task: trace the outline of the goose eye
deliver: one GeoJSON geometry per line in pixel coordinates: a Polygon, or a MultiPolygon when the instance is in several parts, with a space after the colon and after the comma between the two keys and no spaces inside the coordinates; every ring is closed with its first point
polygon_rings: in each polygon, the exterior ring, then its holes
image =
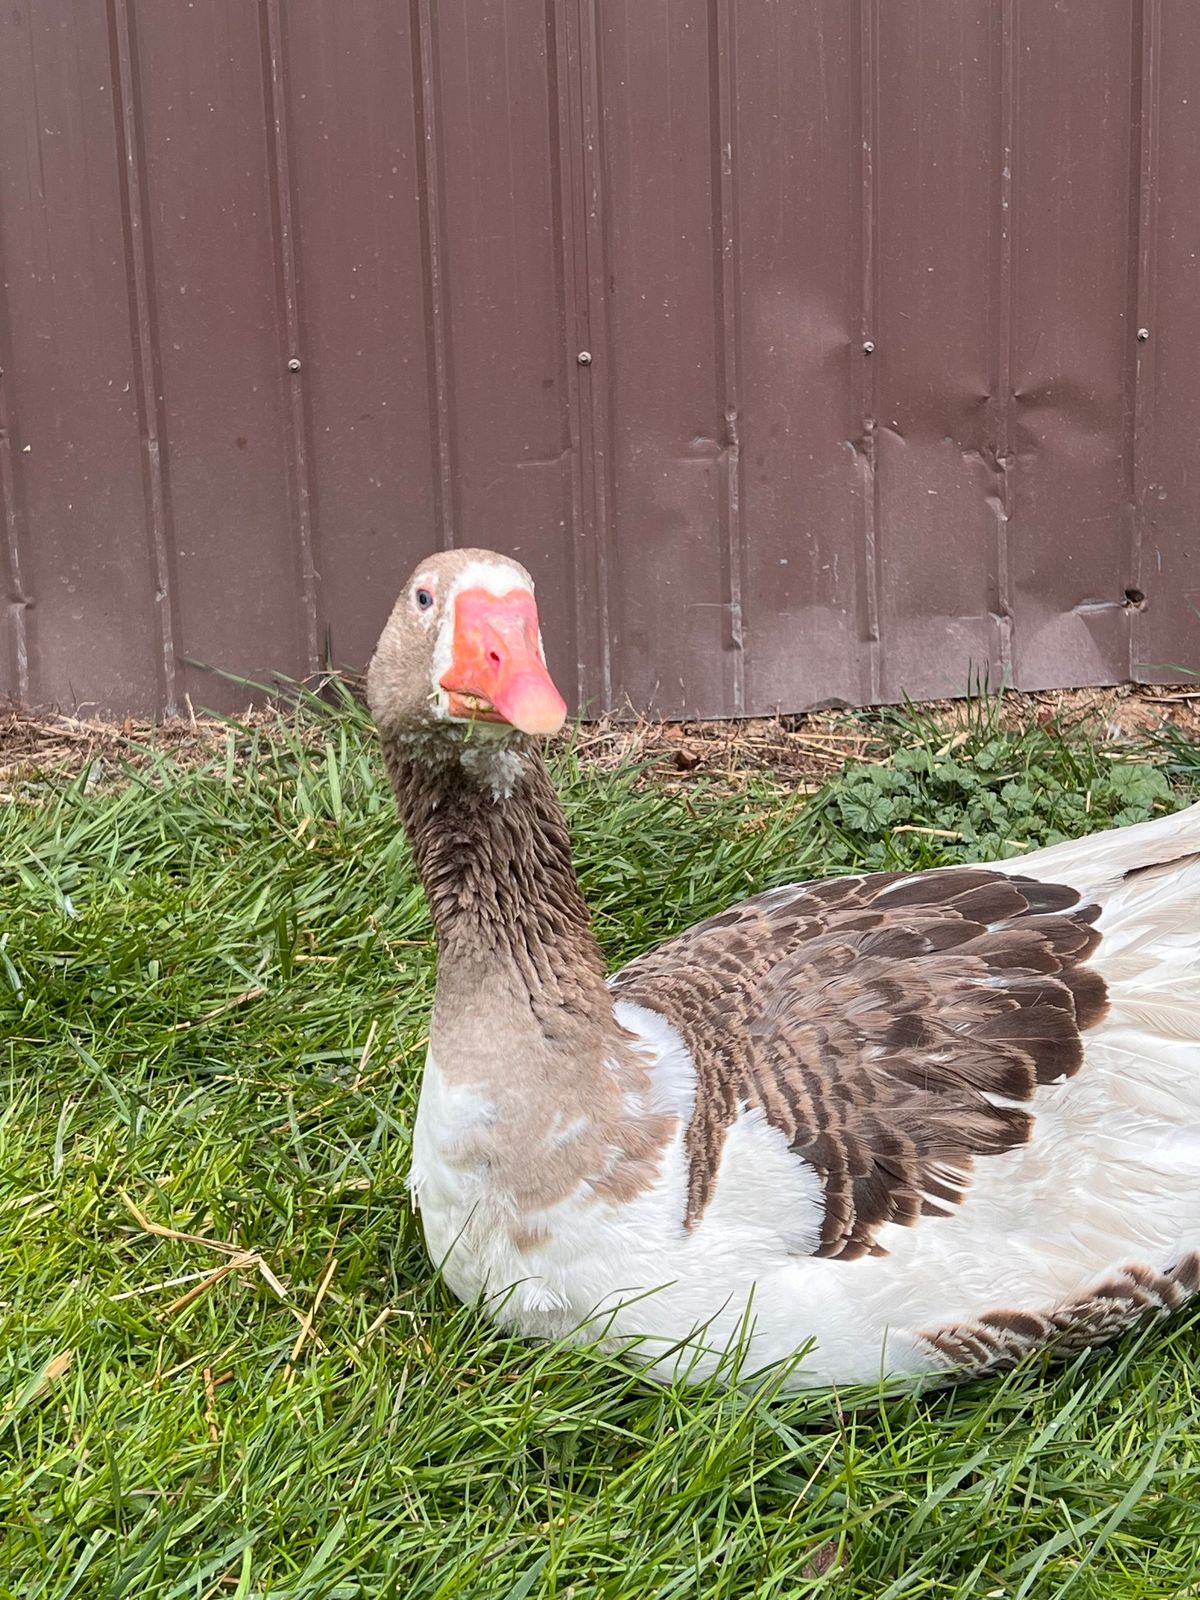
{"type": "Polygon", "coordinates": [[[415,599],[418,608],[425,612],[431,609],[434,603],[434,595],[429,589],[421,588],[416,591],[415,599]]]}

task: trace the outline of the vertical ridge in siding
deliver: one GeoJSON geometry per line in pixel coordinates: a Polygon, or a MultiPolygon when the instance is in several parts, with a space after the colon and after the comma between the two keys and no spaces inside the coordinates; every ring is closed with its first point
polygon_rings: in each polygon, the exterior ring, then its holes
{"type": "Polygon", "coordinates": [[[13,399],[11,393],[6,277],[3,267],[2,242],[0,238],[0,514],[3,524],[4,589],[3,604],[4,621],[3,634],[6,638],[9,660],[4,690],[22,703],[28,702],[30,692],[29,647],[26,613],[28,604],[22,580],[21,554],[22,536],[13,445],[15,430],[13,399]]]}
{"type": "Polygon", "coordinates": [[[147,529],[151,555],[158,651],[158,702],[168,717],[179,710],[174,584],[171,555],[172,532],[160,400],[160,366],[156,317],[154,313],[154,278],[146,223],[145,180],[141,143],[140,92],[129,0],[109,0],[109,19],[112,38],[115,128],[123,210],[123,236],[129,292],[136,400],[140,426],[147,529]]]}
{"type": "Polygon", "coordinates": [[[998,147],[995,288],[996,295],[994,377],[991,411],[992,446],[990,507],[993,519],[989,577],[989,601],[993,617],[996,661],[1005,684],[1012,672],[1013,620],[1009,542],[1014,485],[1015,451],[1014,446],[1013,347],[1016,256],[1014,186],[1016,168],[1018,39],[1016,0],[1001,0],[997,37],[998,61],[999,142],[998,147]]]}
{"type": "Polygon", "coordinates": [[[571,88],[579,64],[571,46],[571,30],[556,0],[545,0],[548,132],[557,327],[561,448],[567,463],[564,536],[572,638],[571,656],[576,705],[596,704],[605,642],[592,598],[596,590],[585,537],[584,472],[580,418],[580,371],[573,353],[587,347],[586,274],[573,153],[577,147],[575,112],[579,96],[571,88]]]}
{"type": "Polygon", "coordinates": [[[457,530],[453,410],[450,377],[447,265],[441,201],[442,179],[439,121],[436,27],[433,0],[412,0],[413,74],[420,134],[418,172],[423,239],[424,292],[427,310],[427,355],[432,419],[434,497],[439,537],[443,549],[455,545],[457,530]]]}
{"type": "Polygon", "coordinates": [[[582,370],[579,387],[584,459],[591,467],[585,479],[583,530],[591,549],[589,564],[599,631],[599,709],[610,710],[614,707],[615,667],[620,661],[622,620],[613,603],[614,568],[620,557],[611,543],[615,496],[612,405],[614,345],[611,335],[608,286],[610,247],[608,217],[609,185],[607,181],[599,10],[600,0],[566,0],[574,10],[578,81],[579,215],[577,238],[581,243],[591,364],[582,370]]]}
{"type": "Polygon", "coordinates": [[[299,294],[285,84],[286,61],[280,0],[262,0],[264,105],[272,202],[272,221],[279,322],[285,346],[283,353],[287,388],[286,442],[298,573],[301,647],[310,673],[318,672],[321,662],[318,620],[317,569],[310,472],[310,448],[304,367],[307,351],[304,344],[299,294]]]}
{"type": "Polygon", "coordinates": [[[857,524],[859,588],[858,603],[861,656],[860,694],[865,702],[878,701],[882,678],[881,658],[884,647],[880,625],[878,551],[879,496],[876,438],[877,416],[877,370],[872,351],[876,335],[879,266],[876,249],[879,76],[877,0],[859,0],[857,34],[852,58],[857,90],[857,154],[859,165],[859,288],[858,349],[850,352],[858,367],[857,394],[861,433],[856,445],[859,470],[859,515],[857,524]]]}
{"type": "Polygon", "coordinates": [[[741,509],[741,413],[737,190],[738,143],[736,130],[737,78],[736,37],[729,0],[710,0],[709,24],[710,36],[709,76],[715,285],[714,294],[719,334],[716,347],[717,413],[725,429],[720,442],[720,516],[727,596],[732,712],[740,717],[747,709],[744,594],[744,558],[741,509]]]}
{"type": "Polygon", "coordinates": [[[1144,652],[1147,641],[1146,619],[1137,595],[1159,588],[1158,573],[1148,573],[1144,548],[1148,524],[1152,521],[1155,463],[1156,377],[1156,305],[1160,122],[1160,64],[1162,33],[1161,0],[1137,0],[1134,22],[1132,148],[1133,176],[1131,202],[1130,305],[1127,323],[1131,393],[1130,483],[1132,507],[1128,569],[1129,629],[1129,676],[1136,679],[1146,664],[1144,652]]]}

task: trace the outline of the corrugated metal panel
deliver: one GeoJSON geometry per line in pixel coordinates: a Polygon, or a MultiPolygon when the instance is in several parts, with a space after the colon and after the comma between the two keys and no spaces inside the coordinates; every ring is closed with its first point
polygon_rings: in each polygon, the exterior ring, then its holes
{"type": "Polygon", "coordinates": [[[736,112],[730,155],[736,186],[737,314],[741,345],[739,415],[746,697],[751,709],[793,708],[807,700],[858,702],[872,698],[871,669],[878,608],[874,553],[875,491],[871,437],[864,424],[870,369],[861,347],[868,336],[864,296],[876,272],[867,243],[873,207],[871,148],[865,124],[870,105],[872,11],[833,0],[802,7],[749,0],[739,6],[736,57],[732,64],[736,112]]]}
{"type": "Polygon", "coordinates": [[[430,288],[426,275],[429,210],[420,51],[409,7],[382,7],[377,0],[325,0],[281,9],[282,38],[275,51],[283,88],[274,92],[286,131],[297,303],[296,358],[303,364],[288,386],[303,403],[306,481],[310,504],[319,650],[330,637],[342,661],[363,662],[373,647],[384,606],[407,576],[414,543],[436,546],[441,537],[440,449],[445,433],[445,407],[439,405],[438,362],[431,358],[430,288]]]}
{"type": "Polygon", "coordinates": [[[128,307],[128,209],[114,131],[121,101],[106,16],[98,8],[20,0],[0,14],[0,335],[6,571],[7,690],[33,699],[151,707],[162,695],[163,647],[155,615],[155,572],[146,526],[137,366],[128,307]]]}
{"type": "Polygon", "coordinates": [[[1200,414],[1197,363],[1200,13],[1185,0],[663,0],[410,0],[107,1],[15,0],[0,18],[0,658],[3,688],[25,699],[143,711],[242,698],[192,661],[250,675],[364,661],[402,576],[427,547],[468,540],[513,549],[538,575],[553,662],[583,707],[717,715],[961,691],[972,670],[1028,686],[1166,676],[1200,666],[1200,476],[1191,462],[1200,414]]]}
{"type": "Polygon", "coordinates": [[[1006,295],[1003,254],[1003,121],[996,114],[1006,64],[1003,9],[991,0],[961,0],[951,8],[937,0],[905,7],[879,6],[873,52],[876,80],[875,243],[871,314],[864,325],[875,350],[861,359],[870,370],[877,501],[879,647],[871,692],[888,699],[936,695],[951,661],[969,662],[997,682],[1004,668],[1008,638],[1007,599],[1000,576],[1003,564],[997,464],[1004,414],[992,397],[1003,393],[1006,381],[998,360],[1006,295]]]}
{"type": "Polygon", "coordinates": [[[636,0],[612,0],[597,10],[598,81],[603,95],[602,157],[606,196],[602,281],[594,291],[605,300],[605,333],[589,373],[609,414],[609,536],[614,554],[610,593],[614,661],[613,694],[618,703],[699,711],[707,697],[735,706],[723,476],[727,451],[724,411],[725,325],[721,313],[719,187],[713,176],[721,109],[711,62],[710,7],[704,0],[675,0],[651,9],[636,0]]]}
{"type": "Polygon", "coordinates": [[[1143,196],[1140,233],[1138,321],[1148,338],[1139,341],[1134,443],[1136,478],[1136,561],[1132,583],[1146,596],[1144,610],[1134,613],[1133,664],[1138,678],[1178,679],[1180,666],[1196,670],[1200,653],[1200,379],[1196,355],[1200,347],[1200,207],[1197,203],[1197,177],[1200,172],[1200,100],[1195,63],[1200,62],[1200,9],[1190,0],[1146,0],[1141,47],[1142,93],[1140,151],[1143,196]]]}
{"type": "Polygon", "coordinates": [[[1131,555],[1131,380],[1135,349],[1131,296],[1137,247],[1136,207],[1131,188],[1135,140],[1131,135],[1134,90],[1138,74],[1130,0],[1095,0],[1086,29],[1070,6],[1018,6],[1015,25],[1014,280],[1013,375],[1015,482],[1009,545],[1013,591],[1015,675],[1021,683],[1098,683],[1128,676],[1130,621],[1123,604],[1131,555]]]}
{"type": "MultiPolygon", "coordinates": [[[[272,8],[225,0],[194,6],[183,0],[154,0],[153,6],[127,3],[134,31],[134,95],[153,301],[147,333],[159,379],[164,468],[170,519],[172,604],[181,656],[251,675],[274,666],[293,674],[316,666],[316,619],[305,527],[298,521],[295,475],[304,453],[290,388],[303,380],[289,372],[289,269],[280,245],[280,185],[287,185],[287,164],[278,134],[269,31],[272,8]]],[[[211,697],[212,681],[190,666],[181,673],[181,686],[196,702],[211,697]]]]}
{"type": "Polygon", "coordinates": [[[557,38],[545,0],[438,0],[423,22],[425,144],[431,156],[426,185],[438,204],[429,231],[438,235],[441,309],[433,312],[444,324],[440,406],[444,414],[440,533],[443,541],[507,547],[537,573],[544,591],[545,624],[564,663],[578,658],[573,593],[572,524],[577,495],[578,454],[572,439],[565,325],[568,315],[560,165],[562,137],[556,79],[557,38]]]}

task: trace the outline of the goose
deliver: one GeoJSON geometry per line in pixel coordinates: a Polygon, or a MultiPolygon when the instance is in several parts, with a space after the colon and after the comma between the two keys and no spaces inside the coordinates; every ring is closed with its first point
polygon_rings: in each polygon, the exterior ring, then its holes
{"type": "Polygon", "coordinates": [[[453,1293],[521,1336],[635,1349],[649,1376],[665,1381],[779,1372],[786,1387],[967,1376],[1008,1367],[1039,1346],[1070,1354],[1110,1339],[1146,1314],[1171,1312],[1200,1288],[1200,806],[996,863],[801,882],[758,894],[658,945],[607,978],[574,868],[567,825],[541,752],[568,714],[547,668],[531,576],[515,559],[459,548],[423,560],[398,598],[368,668],[367,697],[437,937],[436,987],[413,1139],[410,1185],[430,1256],[453,1293]]]}

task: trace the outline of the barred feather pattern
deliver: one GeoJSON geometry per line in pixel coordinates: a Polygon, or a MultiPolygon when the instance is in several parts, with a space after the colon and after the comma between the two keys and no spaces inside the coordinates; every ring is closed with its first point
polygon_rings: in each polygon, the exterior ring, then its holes
{"type": "Polygon", "coordinates": [[[1061,1357],[1071,1356],[1115,1338],[1143,1319],[1176,1311],[1200,1289],[1200,1252],[1192,1251],[1165,1273],[1137,1263],[1118,1270],[1088,1291],[1043,1314],[999,1309],[972,1321],[923,1332],[920,1336],[938,1358],[964,1378],[1013,1366],[1033,1350],[1045,1346],[1061,1357]]]}
{"type": "Polygon", "coordinates": [[[974,867],[913,874],[878,874],[797,885],[750,899],[635,960],[613,979],[615,996],[657,1011],[678,1029],[692,1054],[698,1081],[695,1112],[688,1133],[687,1223],[694,1227],[712,1197],[727,1131],[743,1107],[758,1107],[821,1178],[825,1206],[818,1255],[848,1260],[883,1251],[876,1237],[883,1224],[949,1215],[968,1188],[975,1159],[1007,1151],[1029,1139],[1037,1087],[1078,1073],[1083,1059],[1082,1032],[1103,1018],[1106,986],[1087,962],[1100,937],[1092,926],[1100,910],[1067,886],[974,867]]]}

